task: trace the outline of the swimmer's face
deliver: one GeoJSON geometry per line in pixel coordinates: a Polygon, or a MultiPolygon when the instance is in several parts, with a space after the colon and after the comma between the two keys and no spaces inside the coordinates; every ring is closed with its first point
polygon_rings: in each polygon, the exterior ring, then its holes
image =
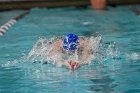
{"type": "Polygon", "coordinates": [[[79,49],[71,51],[70,51],[62,48],[62,53],[67,53],[69,55],[73,55],[75,53],[77,53],[75,52],[79,49]]]}
{"type": "Polygon", "coordinates": [[[70,55],[73,55],[75,52],[75,50],[71,51],[66,52],[70,55]]]}

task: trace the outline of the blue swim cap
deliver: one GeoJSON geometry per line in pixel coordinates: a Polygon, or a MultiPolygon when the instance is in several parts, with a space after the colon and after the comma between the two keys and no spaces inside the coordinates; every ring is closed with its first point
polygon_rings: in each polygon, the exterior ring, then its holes
{"type": "Polygon", "coordinates": [[[78,36],[74,34],[70,34],[66,35],[63,41],[63,48],[67,50],[73,51],[77,49],[78,47],[78,36]]]}

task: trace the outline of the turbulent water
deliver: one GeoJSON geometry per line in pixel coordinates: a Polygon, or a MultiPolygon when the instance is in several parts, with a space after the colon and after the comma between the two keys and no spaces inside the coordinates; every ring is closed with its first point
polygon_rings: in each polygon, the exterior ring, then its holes
{"type": "MultiPolygon", "coordinates": [[[[98,34],[94,34],[94,36],[86,37],[84,35],[84,38],[88,38],[90,42],[90,44],[86,47],[90,47],[92,50],[92,60],[91,58],[87,65],[82,65],[75,71],[74,72],[62,66],[61,62],[59,62],[59,57],[63,56],[63,54],[61,55],[56,55],[59,56],[54,59],[50,59],[50,52],[51,48],[50,46],[50,42],[54,42],[60,37],[44,38],[39,38],[33,46],[29,53],[25,54],[23,57],[10,61],[6,62],[0,66],[5,70],[8,71],[12,70],[19,75],[14,78],[16,78],[20,77],[22,81],[18,80],[16,84],[20,83],[20,85],[26,88],[26,90],[20,89],[16,91],[21,91],[25,93],[28,91],[33,92],[33,90],[28,90],[27,86],[28,87],[37,88],[36,91],[40,91],[40,87],[42,89],[41,92],[51,91],[50,92],[66,91],[69,93],[77,91],[82,92],[90,92],[94,91],[96,92],[100,91],[102,93],[116,93],[118,92],[113,92],[115,87],[117,87],[119,83],[117,83],[118,81],[122,79],[117,76],[119,72],[123,73],[126,71],[120,70],[122,66],[131,60],[136,61],[140,58],[139,54],[135,53],[127,54],[129,53],[122,53],[118,48],[115,42],[104,42],[104,40],[102,40],[102,35],[98,34]],[[120,62],[124,61],[124,63],[123,64],[120,62]],[[25,78],[25,82],[21,82],[24,80],[25,78]],[[52,88],[56,88],[53,91],[52,88]],[[33,86],[29,84],[34,84],[33,86]],[[116,81],[113,80],[116,79],[116,81]],[[110,76],[107,75],[112,75],[110,76]]],[[[118,90],[122,88],[119,87],[124,87],[123,85],[119,85],[118,90]]],[[[127,82],[127,80],[123,80],[121,81],[127,82]]],[[[75,57],[77,56],[76,54],[75,57]]]]}
{"type": "MultiPolygon", "coordinates": [[[[3,64],[3,66],[7,66],[14,65],[14,64],[22,62],[37,63],[43,64],[48,63],[58,66],[62,66],[62,64],[61,60],[65,54],[64,55],[61,51],[57,51],[60,53],[56,53],[56,54],[53,58],[50,54],[52,49],[51,46],[51,44],[57,42],[55,41],[59,39],[59,37],[54,37],[50,38],[41,38],[38,40],[37,41],[33,46],[30,52],[19,59],[15,59],[14,61],[6,63],[7,64],[3,64]]],[[[100,63],[104,61],[108,58],[114,58],[119,56],[119,49],[118,51],[117,47],[114,42],[106,43],[105,44],[102,40],[102,35],[101,35],[98,33],[97,33],[92,36],[88,37],[83,36],[79,36],[79,37],[88,38],[86,39],[90,42],[89,45],[86,46],[90,49],[91,53],[90,56],[92,57],[88,60],[86,61],[89,61],[85,63],[91,64],[92,60],[93,62],[97,62],[100,63]]],[[[71,57],[70,58],[75,60],[77,61],[79,61],[81,60],[76,57],[80,56],[80,54],[76,53],[71,57]]],[[[66,55],[68,57],[71,55],[68,55],[70,54],[66,55]]],[[[62,59],[64,60],[66,61],[66,59],[62,59]]]]}
{"type": "MultiPolygon", "coordinates": [[[[124,7],[118,7],[114,8],[110,7],[108,11],[94,11],[90,8],[85,9],[73,8],[44,9],[32,9],[30,14],[21,20],[20,20],[10,29],[7,32],[3,37],[0,37],[0,93],[78,93],[140,93],[140,46],[140,38],[139,40],[140,34],[139,28],[140,20],[138,16],[137,16],[126,6],[124,7]],[[63,56],[63,53],[54,59],[50,59],[49,51],[51,50],[49,42],[52,42],[59,38],[58,36],[62,36],[71,33],[73,33],[79,36],[83,36],[90,41],[90,45],[86,45],[92,49],[92,58],[87,65],[81,65],[78,69],[74,71],[70,70],[63,66],[62,67],[59,58],[63,56]]],[[[78,54],[73,57],[77,58],[78,54]]]]}

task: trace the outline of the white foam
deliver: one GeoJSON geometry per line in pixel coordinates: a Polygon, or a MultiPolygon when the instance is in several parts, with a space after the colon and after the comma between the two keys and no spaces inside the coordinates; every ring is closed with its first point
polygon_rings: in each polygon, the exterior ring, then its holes
{"type": "Polygon", "coordinates": [[[140,54],[134,52],[134,53],[129,54],[128,57],[133,60],[139,60],[140,58],[140,54]]]}
{"type": "Polygon", "coordinates": [[[82,21],[81,25],[88,26],[93,24],[93,22],[87,22],[89,21],[85,22],[87,21],[83,22],[82,21]]]}
{"type": "Polygon", "coordinates": [[[106,51],[108,56],[114,56],[112,57],[117,56],[118,56],[119,52],[117,48],[116,47],[115,42],[111,43],[108,47],[107,51],[106,51]]]}
{"type": "MultiPolygon", "coordinates": [[[[48,39],[44,38],[40,38],[33,47],[31,51],[30,51],[26,57],[28,57],[25,59],[32,61],[32,62],[37,61],[46,62],[50,63],[55,64],[58,66],[61,66],[62,65],[62,61],[66,61],[67,60],[62,57],[65,56],[66,56],[70,58],[73,57],[74,60],[79,61],[81,60],[79,59],[78,58],[79,54],[76,54],[72,56],[66,55],[60,52],[59,52],[52,56],[50,56],[50,53],[52,48],[49,42],[56,42],[54,41],[58,38],[56,37],[55,37],[48,39]]],[[[102,57],[100,57],[96,55],[96,52],[101,51],[100,46],[102,37],[101,35],[97,35],[97,36],[85,37],[83,38],[87,38],[90,43],[86,46],[89,47],[91,49],[92,55],[91,53],[91,57],[88,61],[87,59],[88,62],[85,63],[91,63],[91,61],[96,59],[98,57],[98,59],[102,60],[102,57]]],[[[114,54],[116,54],[117,49],[114,53],[113,48],[111,51],[112,46],[111,48],[110,46],[108,50],[105,50],[110,52],[110,55],[114,56],[114,54]]]]}
{"type": "MultiPolygon", "coordinates": [[[[65,62],[67,60],[72,59],[76,61],[80,61],[79,56],[81,56],[77,53],[75,53],[75,54],[71,56],[68,54],[63,54],[62,51],[59,51],[53,55],[50,55],[52,48],[51,43],[55,42],[57,39],[57,37],[53,37],[49,39],[45,38],[40,38],[33,46],[30,52],[22,57],[19,61],[16,58],[14,61],[12,61],[8,62],[2,65],[3,67],[7,67],[18,63],[20,61],[25,62],[29,62],[34,63],[38,62],[43,64],[43,63],[47,62],[48,63],[54,64],[58,66],[62,66],[62,62],[65,62]]],[[[101,62],[107,58],[109,56],[113,57],[118,55],[118,50],[115,45],[116,44],[112,43],[108,45],[105,47],[104,48],[104,43],[100,42],[102,41],[102,36],[98,34],[97,36],[86,37],[82,37],[88,39],[89,43],[90,41],[89,45],[86,46],[89,47],[91,54],[91,58],[90,58],[84,63],[88,63],[87,64],[92,62],[92,60],[99,61],[97,62],[101,62]]],[[[138,58],[138,56],[136,54],[132,55],[136,58],[138,58]]]]}

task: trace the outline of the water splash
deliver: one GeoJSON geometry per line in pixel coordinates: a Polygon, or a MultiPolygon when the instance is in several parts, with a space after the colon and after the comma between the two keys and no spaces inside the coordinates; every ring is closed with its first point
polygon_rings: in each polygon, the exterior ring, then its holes
{"type": "MultiPolygon", "coordinates": [[[[27,60],[31,62],[39,62],[43,63],[45,62],[55,64],[58,66],[61,66],[62,65],[61,61],[64,60],[65,60],[63,56],[65,56],[63,55],[67,56],[64,54],[60,51],[54,55],[52,56],[54,57],[50,56],[50,51],[51,53],[52,48],[51,44],[55,42],[55,41],[59,39],[58,37],[53,37],[49,39],[45,38],[40,38],[33,47],[31,51],[26,55],[26,60],[27,60]]],[[[116,43],[110,43],[107,45],[105,45],[102,41],[102,35],[101,35],[97,33],[93,37],[93,35],[89,37],[81,36],[82,37],[88,39],[89,43],[90,41],[89,45],[86,46],[90,48],[88,49],[91,49],[91,57],[88,61],[87,63],[91,63],[92,60],[101,61],[102,61],[106,58],[108,57],[112,57],[112,58],[119,55],[119,52],[115,44],[116,43]]],[[[74,58],[79,61],[78,57],[79,55],[77,52],[73,57],[72,55],[73,59],[74,59],[74,58]]],[[[70,55],[66,55],[68,56],[70,55]]]]}
{"type": "MultiPolygon", "coordinates": [[[[79,61],[81,60],[77,58],[80,56],[78,53],[76,53],[72,56],[64,54],[62,51],[56,51],[58,52],[53,55],[50,55],[53,48],[51,45],[55,42],[60,39],[63,39],[59,37],[53,37],[51,38],[40,38],[33,46],[30,52],[21,58],[19,59],[15,59],[14,61],[10,61],[2,65],[4,67],[12,66],[13,65],[21,62],[36,63],[42,63],[40,64],[48,63],[55,64],[57,66],[62,66],[62,61],[67,61],[65,60],[73,59],[77,61],[79,61]],[[70,59],[65,59],[67,57],[70,59]]],[[[119,54],[119,52],[114,42],[112,43],[105,44],[102,40],[102,35],[98,33],[95,34],[89,37],[81,36],[78,37],[86,38],[90,43],[86,46],[90,49],[91,54],[90,52],[91,58],[85,62],[89,64],[93,61],[102,62],[108,58],[112,58],[118,56],[119,54]]]]}
{"type": "Polygon", "coordinates": [[[126,57],[131,60],[135,60],[134,61],[140,60],[140,54],[135,52],[134,53],[126,54],[126,57]]]}

